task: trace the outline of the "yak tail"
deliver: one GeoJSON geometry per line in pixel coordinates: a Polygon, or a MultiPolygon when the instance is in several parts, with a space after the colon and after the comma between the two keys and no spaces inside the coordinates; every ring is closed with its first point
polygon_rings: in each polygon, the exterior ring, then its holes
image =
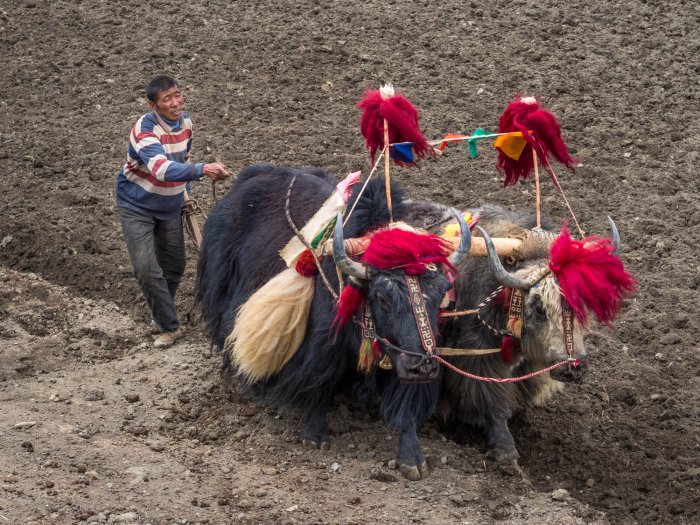
{"type": "Polygon", "coordinates": [[[300,276],[294,268],[288,268],[280,273],[255,292],[241,307],[237,312],[232,333],[226,338],[225,346],[237,368],[239,374],[252,383],[268,377],[278,372],[288,362],[298,349],[304,339],[315,286],[315,279],[300,276]]]}

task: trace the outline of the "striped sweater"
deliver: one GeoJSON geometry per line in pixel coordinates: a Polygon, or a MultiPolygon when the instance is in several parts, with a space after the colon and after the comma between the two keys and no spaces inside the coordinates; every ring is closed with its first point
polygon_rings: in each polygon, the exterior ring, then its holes
{"type": "Polygon", "coordinates": [[[192,139],[192,122],[184,111],[179,122],[169,123],[153,112],[142,116],[133,127],[130,133],[127,160],[117,176],[116,187],[116,197],[117,205],[163,220],[169,220],[180,216],[184,192],[188,181],[201,180],[203,163],[192,164],[188,163],[192,139]]]}

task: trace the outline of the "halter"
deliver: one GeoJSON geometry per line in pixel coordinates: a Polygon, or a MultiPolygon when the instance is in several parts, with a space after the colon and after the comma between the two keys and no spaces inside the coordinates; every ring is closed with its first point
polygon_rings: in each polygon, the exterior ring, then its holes
{"type": "MultiPolygon", "coordinates": [[[[524,295],[523,290],[516,288],[512,289],[508,313],[508,321],[505,329],[495,328],[484,319],[481,314],[481,309],[491,302],[506,288],[500,285],[472,310],[465,310],[457,312],[442,312],[442,318],[474,314],[485,327],[495,334],[504,337],[509,336],[520,341],[525,327],[524,315],[524,295]]],[[[562,324],[565,348],[568,356],[568,361],[573,362],[577,361],[574,357],[574,321],[572,311],[562,294],[561,302],[562,308],[562,324]]],[[[479,355],[473,352],[480,349],[444,349],[450,350],[449,355],[479,355]]],[[[552,272],[547,269],[532,286],[536,285],[552,272]]]]}

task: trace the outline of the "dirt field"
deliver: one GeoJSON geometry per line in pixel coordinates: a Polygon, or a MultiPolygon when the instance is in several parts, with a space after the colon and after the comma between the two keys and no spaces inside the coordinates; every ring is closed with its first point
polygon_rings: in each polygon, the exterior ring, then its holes
{"type": "MultiPolygon", "coordinates": [[[[0,210],[0,524],[145,523],[401,523],[692,524],[700,521],[698,286],[700,122],[700,7],[685,0],[442,2],[385,1],[180,2],[0,0],[0,169],[4,179],[0,210]],[[221,160],[235,171],[255,161],[326,167],[337,176],[368,167],[355,106],[365,90],[389,80],[421,109],[421,124],[428,138],[495,128],[501,111],[518,91],[537,96],[559,119],[567,144],[582,164],[575,174],[557,170],[574,209],[587,232],[605,234],[606,215],[613,216],[621,230],[624,260],[641,284],[612,331],[601,326],[590,338],[591,369],[583,385],[570,385],[545,407],[526,411],[512,422],[522,469],[483,461],[484,440],[428,425],[420,433],[433,475],[417,483],[405,482],[391,464],[396,439],[374,415],[362,415],[342,405],[331,421],[333,445],[330,452],[303,450],[298,442],[299,418],[224,391],[218,377],[219,356],[210,354],[192,297],[194,250],[178,303],[188,337],[170,350],[152,350],[147,332],[148,314],[130,270],[114,206],[113,184],[124,158],[130,125],[147,109],[143,87],[149,78],[164,71],[182,80],[195,127],[194,160],[221,160]]],[[[501,189],[492,149],[484,143],[479,159],[470,160],[465,145],[450,147],[444,156],[424,162],[421,170],[396,169],[394,175],[413,195],[466,209],[489,201],[531,211],[534,205],[533,183],[501,189]]],[[[567,212],[549,180],[544,182],[543,209],[551,217],[563,221],[567,212]]],[[[201,183],[196,196],[206,210],[213,205],[210,184],[201,183]]]]}

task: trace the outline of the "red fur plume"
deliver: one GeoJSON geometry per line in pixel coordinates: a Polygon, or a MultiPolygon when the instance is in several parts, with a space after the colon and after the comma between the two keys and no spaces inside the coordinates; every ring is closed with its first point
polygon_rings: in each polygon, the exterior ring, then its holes
{"type": "Polygon", "coordinates": [[[509,157],[499,148],[497,164],[497,168],[505,174],[504,186],[515,184],[520,178],[524,179],[528,177],[534,166],[532,147],[534,147],[540,161],[547,159],[551,153],[557,160],[573,171],[574,160],[570,156],[565,144],[561,137],[561,129],[554,115],[548,111],[540,107],[539,102],[532,98],[522,98],[519,94],[514,101],[509,104],[499,120],[498,133],[504,133],[518,131],[522,132],[524,138],[531,147],[525,147],[518,160],[509,157]]]}
{"type": "Polygon", "coordinates": [[[590,237],[580,241],[572,239],[565,224],[551,249],[549,267],[557,277],[564,296],[576,317],[582,324],[586,324],[587,310],[591,310],[602,323],[610,324],[615,317],[620,307],[620,301],[630,293],[635,291],[636,280],[626,271],[622,262],[613,252],[614,248],[611,240],[598,237],[590,237]]]}
{"type": "Polygon", "coordinates": [[[431,234],[422,234],[395,228],[376,232],[372,237],[361,260],[371,266],[382,269],[404,268],[407,275],[418,275],[425,272],[425,265],[430,263],[447,265],[450,269],[454,270],[448,259],[450,252],[450,245],[444,238],[431,234]]]}
{"type": "MultiPolygon", "coordinates": [[[[366,141],[366,146],[370,151],[372,163],[374,162],[377,151],[384,147],[384,119],[388,120],[389,130],[389,143],[413,142],[413,150],[418,157],[423,158],[433,151],[420,130],[419,126],[417,109],[403,95],[395,95],[384,99],[379,91],[373,90],[367,90],[362,100],[358,103],[358,107],[363,110],[360,126],[362,134],[366,141]]],[[[394,160],[401,166],[402,162],[394,160]]]]}
{"type": "Polygon", "coordinates": [[[338,302],[338,309],[333,324],[341,327],[348,323],[359,309],[364,306],[366,299],[366,290],[358,286],[350,280],[343,290],[338,302]]]}

